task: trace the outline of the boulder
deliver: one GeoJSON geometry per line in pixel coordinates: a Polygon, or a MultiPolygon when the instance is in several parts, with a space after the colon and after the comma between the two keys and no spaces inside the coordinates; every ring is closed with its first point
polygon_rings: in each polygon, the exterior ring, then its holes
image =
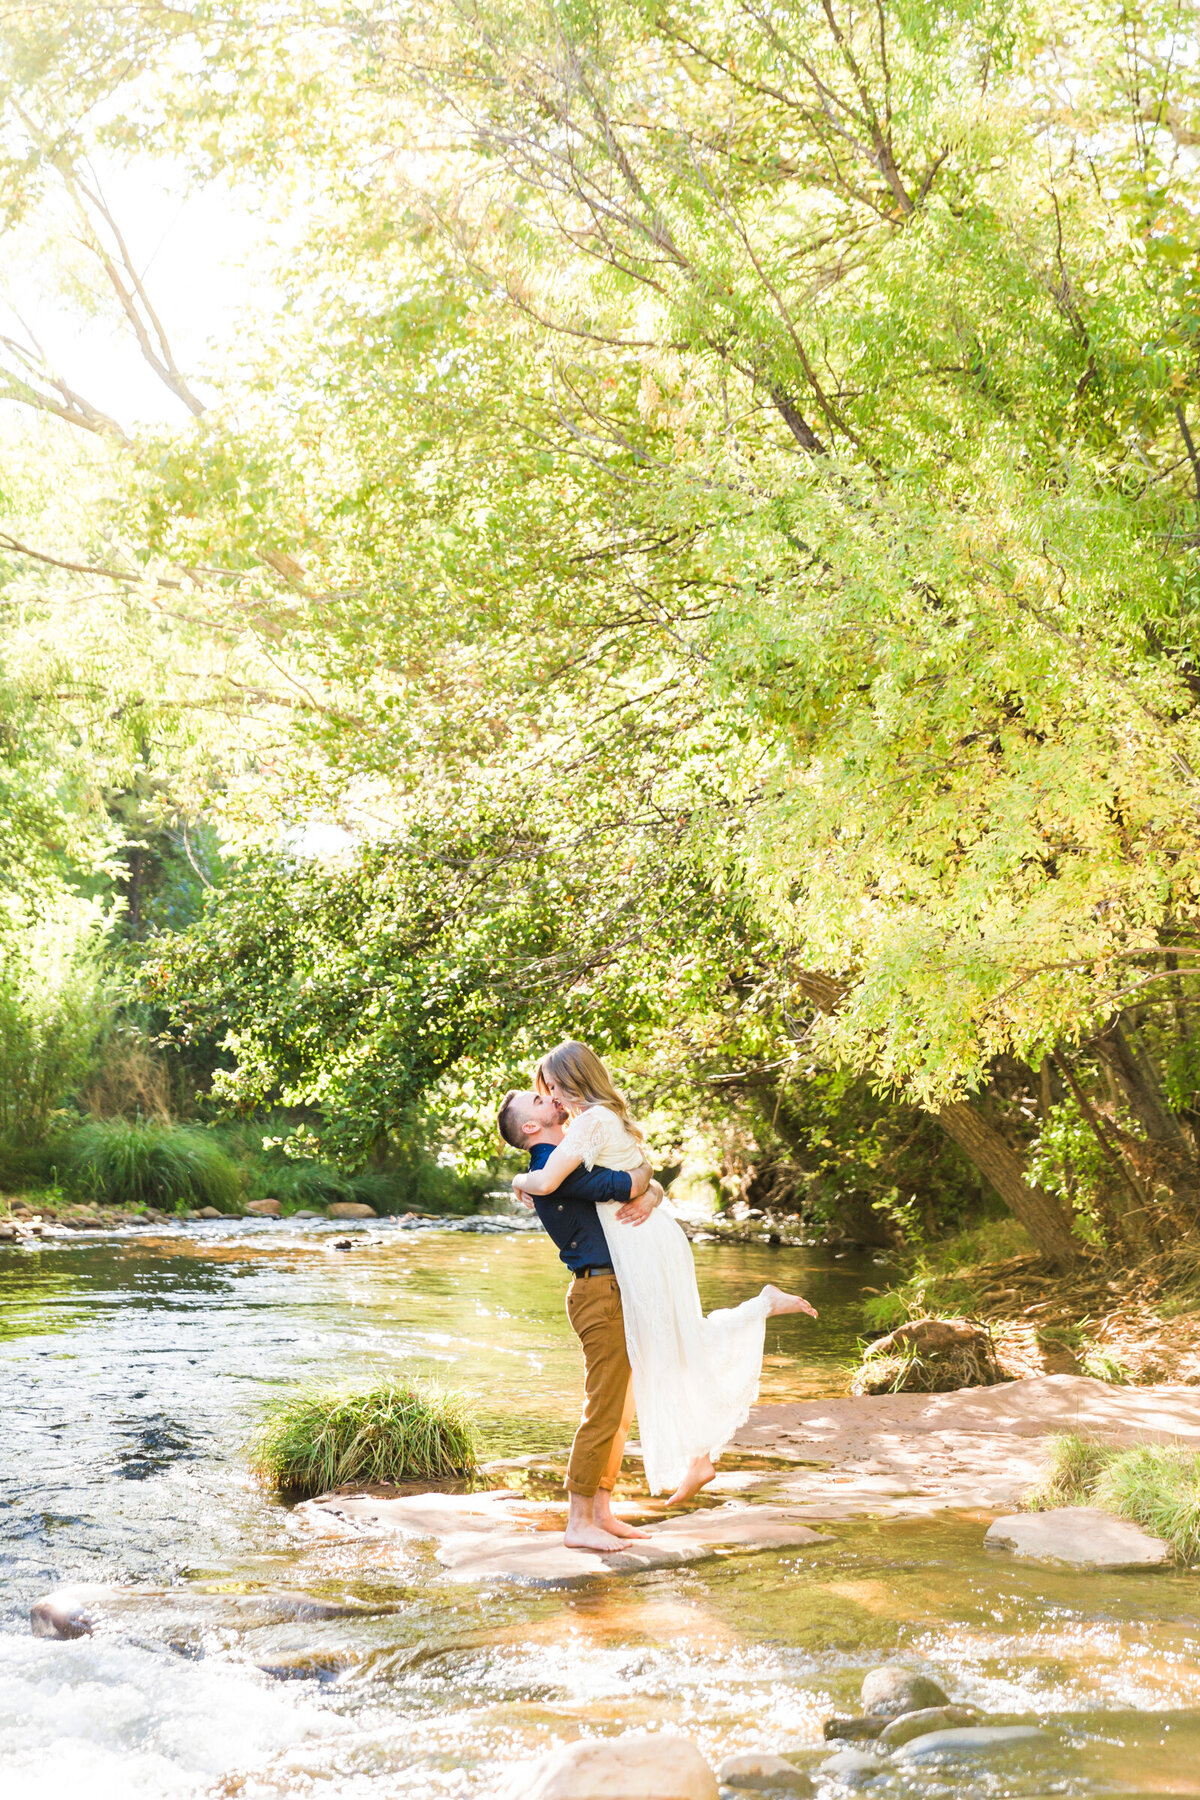
{"type": "Polygon", "coordinates": [[[808,1795],[812,1792],[813,1784],[810,1777],[785,1758],[770,1753],[750,1753],[727,1757],[716,1770],[718,1782],[724,1786],[737,1790],[808,1795]]]}
{"type": "Polygon", "coordinates": [[[210,1206],[206,1206],[195,1211],[192,1216],[196,1219],[201,1220],[214,1220],[223,1218],[225,1216],[217,1209],[210,1206]]]}
{"type": "Polygon", "coordinates": [[[321,1213],[311,1209],[299,1209],[291,1216],[296,1219],[317,1219],[325,1216],[321,1213]]]}
{"type": "Polygon", "coordinates": [[[969,1756],[978,1756],[1026,1742],[1032,1742],[1045,1738],[1045,1733],[1036,1726],[1025,1725],[956,1728],[925,1733],[900,1746],[895,1753],[896,1762],[922,1762],[969,1756]]]}
{"type": "Polygon", "coordinates": [[[31,1631],[35,1637],[62,1640],[72,1640],[91,1635],[99,1612],[105,1601],[111,1599],[117,1591],[97,1584],[82,1584],[57,1589],[35,1601],[30,1610],[31,1631]]]}
{"type": "Polygon", "coordinates": [[[852,1787],[863,1785],[889,1766],[887,1762],[872,1753],[847,1749],[828,1758],[817,1766],[816,1774],[852,1787]]]}
{"type": "Polygon", "coordinates": [[[329,1216],[335,1218],[374,1218],[378,1216],[372,1207],[364,1203],[347,1201],[332,1203],[328,1209],[329,1216]]]}
{"type": "Polygon", "coordinates": [[[265,1217],[281,1217],[282,1209],[281,1202],[276,1198],[262,1198],[247,1202],[245,1210],[249,1215],[265,1217]]]}
{"type": "Polygon", "coordinates": [[[1078,1568],[1118,1570],[1159,1567],[1173,1562],[1173,1551],[1166,1541],[1151,1535],[1135,1524],[1094,1507],[1067,1507],[1040,1513],[1018,1514],[997,1519],[986,1533],[985,1546],[1009,1550],[1020,1559],[1049,1564],[1064,1564],[1078,1568]]]}
{"type": "Polygon", "coordinates": [[[935,1682],[900,1665],[890,1664],[873,1668],[864,1678],[861,1689],[861,1699],[865,1712],[881,1715],[888,1719],[915,1711],[949,1704],[948,1697],[935,1682]]]}
{"type": "Polygon", "coordinates": [[[926,1708],[904,1714],[888,1723],[879,1736],[880,1745],[890,1751],[921,1735],[950,1728],[976,1725],[980,1718],[979,1710],[971,1706],[949,1705],[942,1707],[926,1708]]]}
{"type": "Polygon", "coordinates": [[[3,1220],[0,1224],[0,1242],[12,1242],[17,1240],[20,1234],[16,1225],[3,1220]]]}
{"type": "Polygon", "coordinates": [[[719,1800],[715,1776],[692,1739],[676,1735],[636,1733],[617,1738],[582,1740],[566,1746],[517,1771],[500,1792],[500,1800],[719,1800]]]}
{"type": "Polygon", "coordinates": [[[826,1740],[863,1741],[878,1739],[889,1720],[890,1715],[877,1713],[851,1717],[835,1716],[825,1721],[823,1731],[826,1740]]]}

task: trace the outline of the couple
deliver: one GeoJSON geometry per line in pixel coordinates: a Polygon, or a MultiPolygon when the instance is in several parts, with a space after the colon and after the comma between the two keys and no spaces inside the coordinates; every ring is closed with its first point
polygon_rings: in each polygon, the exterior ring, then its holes
{"type": "Polygon", "coordinates": [[[670,1492],[669,1505],[688,1500],[716,1475],[713,1461],[747,1417],[759,1389],[766,1317],[791,1311],[817,1315],[807,1301],[771,1286],[736,1308],[702,1314],[690,1244],[675,1219],[658,1207],[664,1195],[646,1160],[644,1140],[600,1058],[585,1045],[568,1039],[540,1061],[533,1090],[511,1090],[503,1099],[497,1125],[506,1143],[529,1152],[530,1172],[514,1178],[514,1190],[537,1214],[574,1278],[567,1296],[567,1314],[584,1350],[585,1404],[568,1465],[568,1546],[604,1552],[620,1548],[620,1539],[646,1536],[615,1517],[611,1501],[635,1404],[647,1483],[652,1493],[670,1492]]]}

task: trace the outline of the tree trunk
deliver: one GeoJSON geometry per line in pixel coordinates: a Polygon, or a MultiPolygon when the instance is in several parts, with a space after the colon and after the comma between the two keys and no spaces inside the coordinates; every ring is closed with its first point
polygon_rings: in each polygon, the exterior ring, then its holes
{"type": "MultiPolygon", "coordinates": [[[[1028,1232],[1040,1254],[1057,1267],[1068,1266],[1074,1259],[1077,1248],[1067,1213],[1055,1199],[1026,1177],[1021,1158],[974,1104],[965,1101],[948,1104],[933,1111],[940,1125],[990,1184],[1028,1232]]],[[[845,984],[824,972],[805,970],[793,974],[797,987],[821,1012],[835,1011],[845,991],[845,984]]]]}
{"type": "Polygon", "coordinates": [[[1053,1197],[1026,1177],[1021,1158],[974,1104],[965,1101],[947,1104],[936,1110],[938,1122],[990,1184],[1029,1233],[1041,1255],[1057,1266],[1070,1265],[1078,1249],[1065,1211],[1053,1197]]]}

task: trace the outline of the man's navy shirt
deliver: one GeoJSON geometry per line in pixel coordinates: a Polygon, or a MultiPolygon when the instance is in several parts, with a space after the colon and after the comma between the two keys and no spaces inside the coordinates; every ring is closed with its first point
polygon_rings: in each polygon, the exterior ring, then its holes
{"type": "MultiPolygon", "coordinates": [[[[572,1272],[590,1266],[611,1266],[611,1256],[596,1209],[597,1202],[627,1202],[631,1197],[631,1178],[628,1172],[597,1168],[589,1170],[581,1164],[568,1175],[553,1194],[533,1197],[535,1210],[540,1221],[558,1248],[561,1259],[572,1272]]],[[[545,1166],[556,1145],[538,1142],[530,1147],[530,1169],[537,1170],[545,1166]]]]}

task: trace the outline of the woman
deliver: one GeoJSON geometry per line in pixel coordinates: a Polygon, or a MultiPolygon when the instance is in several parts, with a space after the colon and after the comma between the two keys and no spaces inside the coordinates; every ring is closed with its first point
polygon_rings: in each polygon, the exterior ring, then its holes
{"type": "MultiPolygon", "coordinates": [[[[660,1206],[637,1232],[623,1231],[615,1222],[616,1205],[597,1205],[620,1291],[647,1484],[652,1493],[670,1492],[669,1505],[685,1502],[715,1477],[714,1461],[746,1419],[759,1390],[766,1318],[783,1312],[817,1313],[807,1301],[770,1285],[739,1306],[703,1315],[690,1245],[678,1222],[660,1206]]],[[[542,1169],[515,1177],[514,1188],[528,1195],[549,1194],[577,1166],[635,1169],[646,1156],[642,1135],[601,1059],[584,1044],[568,1039],[542,1059],[535,1078],[539,1091],[549,1095],[571,1119],[567,1130],[542,1169]]]]}

